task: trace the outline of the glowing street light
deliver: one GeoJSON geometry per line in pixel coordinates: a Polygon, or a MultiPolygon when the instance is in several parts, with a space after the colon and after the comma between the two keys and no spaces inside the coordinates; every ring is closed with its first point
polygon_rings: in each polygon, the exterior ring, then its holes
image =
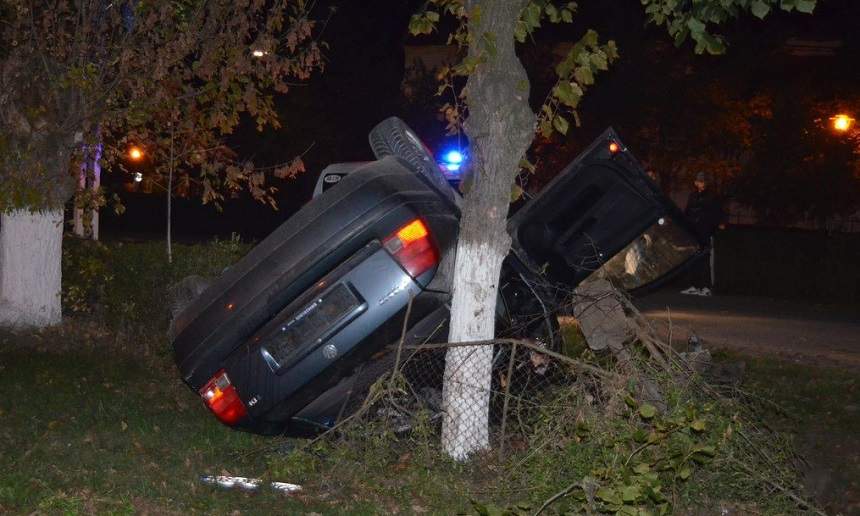
{"type": "Polygon", "coordinates": [[[134,181],[137,183],[139,183],[143,181],[143,174],[140,172],[136,172],[134,175],[134,181]]]}
{"type": "Polygon", "coordinates": [[[141,148],[137,146],[133,146],[129,148],[128,154],[129,158],[133,161],[139,161],[143,158],[144,154],[141,148]]]}
{"type": "Polygon", "coordinates": [[[845,114],[839,114],[831,118],[832,124],[832,128],[838,132],[847,132],[853,126],[854,120],[853,118],[845,114]]]}
{"type": "Polygon", "coordinates": [[[256,58],[261,58],[268,54],[267,53],[267,52],[263,50],[259,49],[254,49],[252,52],[252,56],[256,58]]]}

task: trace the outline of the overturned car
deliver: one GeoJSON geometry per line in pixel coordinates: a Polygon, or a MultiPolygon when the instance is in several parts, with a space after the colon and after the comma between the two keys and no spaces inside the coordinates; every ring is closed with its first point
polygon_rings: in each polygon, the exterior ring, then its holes
{"type": "MultiPolygon", "coordinates": [[[[391,353],[406,323],[405,344],[445,341],[461,200],[419,138],[398,118],[389,118],[374,128],[369,137],[376,162],[332,165],[321,174],[318,195],[209,286],[176,316],[171,329],[175,360],[184,381],[199,395],[219,420],[232,428],[268,435],[285,433],[299,435],[332,427],[369,385],[392,366],[391,353]]],[[[554,347],[561,345],[556,317],[560,292],[567,292],[600,268],[628,290],[642,289],[665,280],[704,250],[675,206],[661,194],[611,128],[508,219],[513,246],[503,266],[497,314],[498,330],[512,336],[534,338],[554,347]]]]}

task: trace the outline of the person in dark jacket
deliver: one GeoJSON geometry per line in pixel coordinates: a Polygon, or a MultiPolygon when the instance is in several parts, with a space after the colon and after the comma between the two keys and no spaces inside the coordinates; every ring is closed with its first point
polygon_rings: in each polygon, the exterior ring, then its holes
{"type": "Polygon", "coordinates": [[[725,213],[720,199],[709,187],[704,172],[698,172],[694,181],[694,189],[689,195],[684,213],[701,239],[710,243],[711,252],[708,260],[703,262],[696,272],[695,279],[696,284],[686,289],[681,293],[709,296],[711,291],[713,256],[713,236],[717,229],[724,227],[725,213]]]}

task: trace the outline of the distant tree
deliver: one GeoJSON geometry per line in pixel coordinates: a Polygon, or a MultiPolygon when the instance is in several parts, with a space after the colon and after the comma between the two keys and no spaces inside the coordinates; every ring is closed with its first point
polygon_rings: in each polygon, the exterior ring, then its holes
{"type": "Polygon", "coordinates": [[[266,2],[215,0],[165,1],[47,0],[32,2],[9,0],[0,9],[0,221],[0,325],[44,326],[60,322],[60,251],[63,229],[63,205],[72,197],[86,153],[104,143],[100,159],[105,164],[120,162],[129,138],[160,159],[173,148],[172,158],[158,163],[169,171],[198,169],[204,202],[219,199],[219,188],[245,186],[257,197],[268,198],[263,178],[251,165],[235,163],[229,153],[221,152],[224,137],[236,128],[242,116],[251,116],[260,127],[277,123],[271,95],[288,91],[290,82],[305,79],[321,65],[319,48],[312,36],[313,23],[308,17],[304,0],[278,0],[266,2]]]}
{"type": "MultiPolygon", "coordinates": [[[[535,134],[568,133],[571,121],[578,121],[577,108],[585,90],[594,84],[596,73],[606,70],[617,54],[614,42],[600,43],[596,31],[588,30],[554,68],[559,78],[538,114],[529,107],[530,80],[516,53],[515,43],[525,43],[543,22],[571,23],[577,8],[575,1],[561,4],[548,0],[429,0],[424,11],[413,16],[409,26],[413,34],[431,33],[443,14],[451,15],[459,22],[449,41],[467,48],[462,62],[450,70],[452,74],[468,77],[463,93],[465,110],[456,113],[471,144],[472,172],[470,186],[465,193],[454,274],[449,341],[454,342],[482,341],[494,338],[499,273],[512,241],[506,231],[506,221],[513,183],[535,134]]],[[[488,420],[492,349],[486,346],[451,348],[447,353],[443,393],[444,412],[442,446],[447,453],[459,461],[488,446],[488,420]]],[[[723,53],[725,46],[722,38],[708,28],[749,11],[761,18],[774,8],[812,12],[815,0],[702,0],[695,2],[678,2],[674,0],[642,0],[650,21],[665,27],[678,45],[691,37],[697,53],[723,53]]]]}
{"type": "Polygon", "coordinates": [[[743,169],[734,188],[737,200],[753,208],[760,222],[781,225],[810,221],[823,228],[834,218],[850,216],[860,208],[860,132],[853,130],[840,133],[832,129],[829,118],[834,112],[831,105],[806,102],[794,95],[783,95],[780,102],[774,107],[772,118],[764,120],[757,129],[751,158],[743,169]]]}

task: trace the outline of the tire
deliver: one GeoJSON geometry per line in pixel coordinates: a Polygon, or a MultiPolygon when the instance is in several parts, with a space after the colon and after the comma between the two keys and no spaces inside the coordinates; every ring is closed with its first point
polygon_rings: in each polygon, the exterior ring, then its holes
{"type": "Polygon", "coordinates": [[[388,156],[394,156],[408,164],[414,171],[419,173],[429,180],[432,185],[449,200],[457,204],[459,198],[455,195],[436,162],[431,152],[415,133],[399,117],[391,117],[384,120],[372,129],[369,135],[369,142],[374,154],[377,159],[382,159],[388,156]]]}

